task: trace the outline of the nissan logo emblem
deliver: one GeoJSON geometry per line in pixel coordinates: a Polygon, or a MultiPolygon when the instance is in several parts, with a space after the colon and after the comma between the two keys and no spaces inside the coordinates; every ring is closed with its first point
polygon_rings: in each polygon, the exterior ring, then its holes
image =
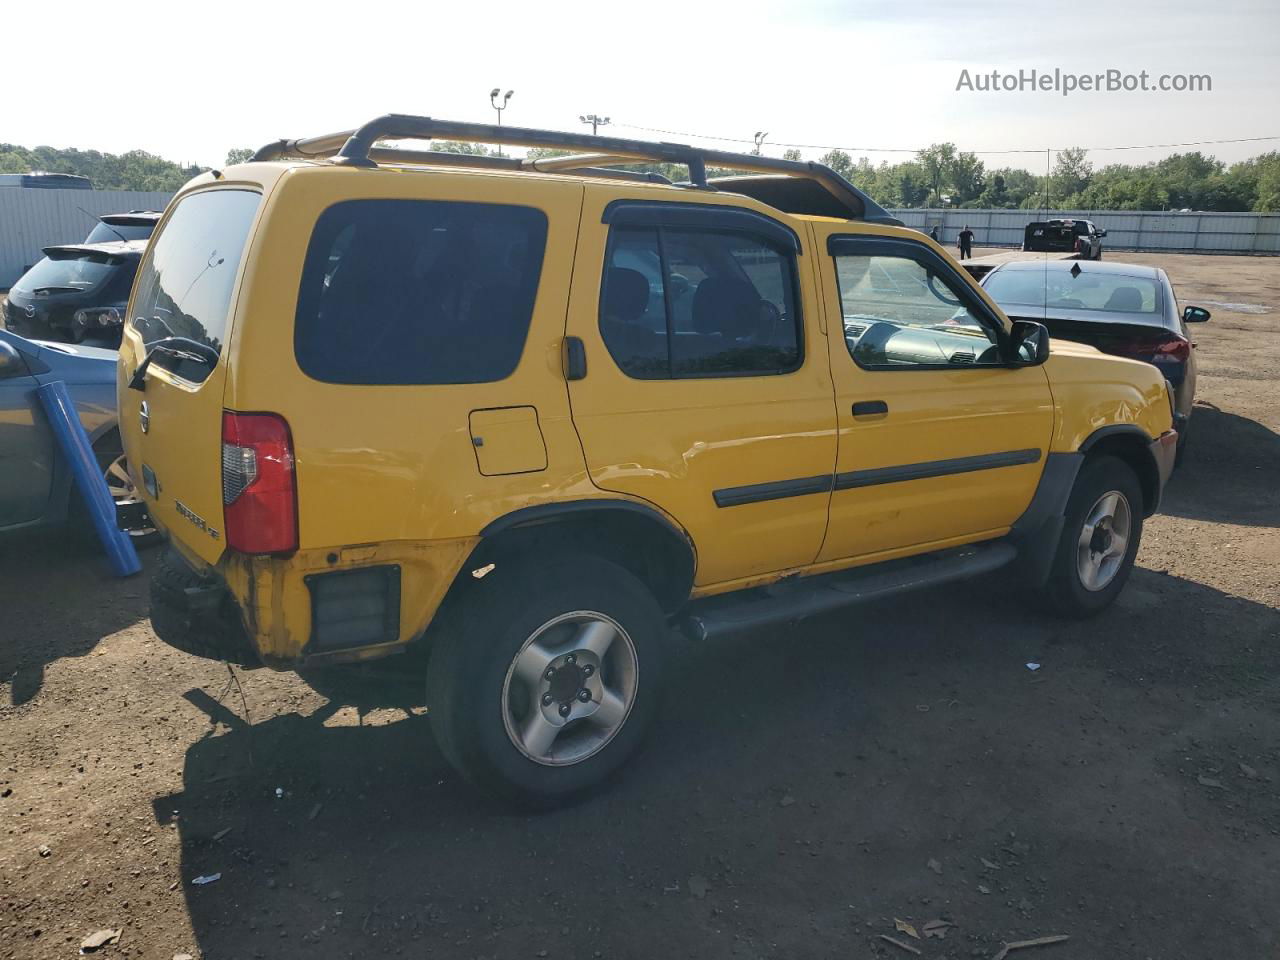
{"type": "Polygon", "coordinates": [[[141,404],[139,411],[139,425],[142,433],[145,434],[149,431],[150,418],[149,407],[148,403],[144,400],[141,404]]]}

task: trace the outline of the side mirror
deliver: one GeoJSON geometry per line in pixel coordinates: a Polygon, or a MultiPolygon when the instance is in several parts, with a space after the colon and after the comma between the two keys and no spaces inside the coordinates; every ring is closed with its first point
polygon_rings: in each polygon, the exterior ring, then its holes
{"type": "Polygon", "coordinates": [[[1182,316],[1183,321],[1187,323],[1206,322],[1210,319],[1211,315],[1209,311],[1201,307],[1195,306],[1187,306],[1184,310],[1182,316]]]}
{"type": "Polygon", "coordinates": [[[1011,364],[1018,366],[1033,366],[1043,364],[1050,356],[1050,336],[1047,327],[1040,323],[1028,320],[1014,320],[1011,333],[1011,364]]]}
{"type": "Polygon", "coordinates": [[[1100,237],[1107,237],[1107,230],[1104,228],[1099,228],[1097,231],[1097,235],[1100,237]]]}
{"type": "Polygon", "coordinates": [[[9,343],[0,340],[0,379],[18,376],[25,376],[30,372],[20,352],[9,343]]]}

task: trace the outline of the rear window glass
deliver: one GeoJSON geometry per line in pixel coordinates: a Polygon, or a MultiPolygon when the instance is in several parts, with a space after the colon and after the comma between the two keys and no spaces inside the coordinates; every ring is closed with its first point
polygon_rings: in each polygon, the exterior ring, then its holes
{"type": "Polygon", "coordinates": [[[529,329],[545,247],[547,220],[541,211],[527,207],[460,202],[377,199],[346,201],[328,208],[317,221],[304,264],[295,320],[295,353],[301,370],[316,379],[337,384],[412,385],[492,382],[509,376],[518,364],[529,329]]]}
{"type": "Polygon", "coordinates": [[[106,254],[92,253],[76,254],[55,254],[39,260],[14,286],[15,292],[30,293],[37,290],[56,292],[86,291],[96,287],[116,269],[121,261],[106,254]]]}
{"type": "Polygon", "coordinates": [[[133,259],[117,263],[112,269],[100,292],[100,299],[106,305],[123,305],[127,302],[139,264],[139,260],[133,259]]]}
{"type": "Polygon", "coordinates": [[[99,222],[91,231],[86,239],[85,243],[96,243],[129,240],[148,239],[154,230],[154,223],[139,224],[133,223],[113,223],[99,222]]]}
{"type": "Polygon", "coordinates": [[[1154,315],[1161,309],[1158,286],[1154,279],[1083,270],[1000,270],[990,274],[984,285],[988,294],[1008,312],[1010,307],[1024,305],[1075,312],[1084,311],[1154,315]]]}
{"type": "MultiPolygon", "coordinates": [[[[246,190],[218,189],[192,194],[180,200],[166,224],[149,247],[132,305],[133,323],[148,345],[167,337],[181,337],[197,341],[221,352],[234,284],[252,223],[262,196],[246,190]]],[[[184,361],[158,356],[155,362],[198,381],[207,374],[207,368],[195,364],[191,370],[178,369],[184,361]]]]}

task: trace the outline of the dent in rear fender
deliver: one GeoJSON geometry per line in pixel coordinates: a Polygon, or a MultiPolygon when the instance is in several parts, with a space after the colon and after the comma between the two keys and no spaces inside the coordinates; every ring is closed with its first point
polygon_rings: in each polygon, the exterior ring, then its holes
{"type": "Polygon", "coordinates": [[[1153,439],[1171,428],[1172,422],[1162,374],[1149,364],[1101,355],[1094,351],[1092,356],[1082,352],[1063,350],[1059,355],[1052,354],[1046,363],[1055,409],[1055,425],[1050,447],[1051,452],[1074,452],[1080,450],[1089,438],[1099,430],[1112,426],[1131,425],[1153,439]]]}
{"type": "Polygon", "coordinates": [[[478,537],[424,542],[397,542],[300,551],[289,557],[253,557],[227,552],[218,569],[241,610],[242,619],[265,664],[282,668],[298,664],[311,635],[311,599],[305,576],[391,564],[400,567],[399,635],[395,643],[365,650],[370,656],[395,652],[423,634],[467,556],[478,541],[478,537]]]}

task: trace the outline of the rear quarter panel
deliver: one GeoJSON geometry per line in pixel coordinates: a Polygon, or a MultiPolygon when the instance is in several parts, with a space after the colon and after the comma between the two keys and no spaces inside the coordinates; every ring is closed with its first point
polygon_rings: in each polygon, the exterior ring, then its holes
{"type": "Polygon", "coordinates": [[[580,448],[572,425],[560,362],[582,187],[562,180],[532,190],[511,178],[486,178],[483,174],[419,173],[328,167],[291,172],[276,186],[246,268],[234,334],[230,342],[225,407],[241,411],[269,411],[284,415],[292,431],[298,473],[300,545],[304,548],[397,540],[426,540],[472,535],[494,517],[532,502],[532,492],[590,492],[580,448]],[[341,385],[314,380],[299,369],[294,350],[294,317],[303,262],[316,218],[334,202],[368,198],[447,200],[516,204],[541,208],[548,216],[547,244],[532,322],[521,361],[512,375],[497,383],[401,386],[341,385]],[[548,451],[547,468],[534,474],[482,477],[468,426],[471,411],[518,405],[535,406],[548,451]]]}
{"type": "Polygon", "coordinates": [[[224,404],[230,410],[280,413],[290,425],[296,462],[300,550],[291,559],[249,558],[228,553],[218,567],[239,599],[263,655],[283,662],[297,657],[310,632],[310,607],[304,576],[314,572],[382,563],[401,565],[401,643],[421,633],[487,521],[539,501],[600,496],[590,482],[570,415],[561,359],[569,287],[582,198],[580,183],[467,173],[356,169],[328,166],[291,169],[272,191],[245,271],[228,358],[224,404]],[[547,215],[547,240],[532,321],[521,359],[511,376],[494,383],[435,385],[343,385],[314,380],[300,369],[294,348],[294,320],[302,270],[313,227],[322,211],[340,201],[386,198],[504,203],[539,208],[547,215]],[[542,469],[511,475],[486,476],[480,471],[469,422],[472,412],[513,406],[534,407],[547,452],[542,469]]]}

